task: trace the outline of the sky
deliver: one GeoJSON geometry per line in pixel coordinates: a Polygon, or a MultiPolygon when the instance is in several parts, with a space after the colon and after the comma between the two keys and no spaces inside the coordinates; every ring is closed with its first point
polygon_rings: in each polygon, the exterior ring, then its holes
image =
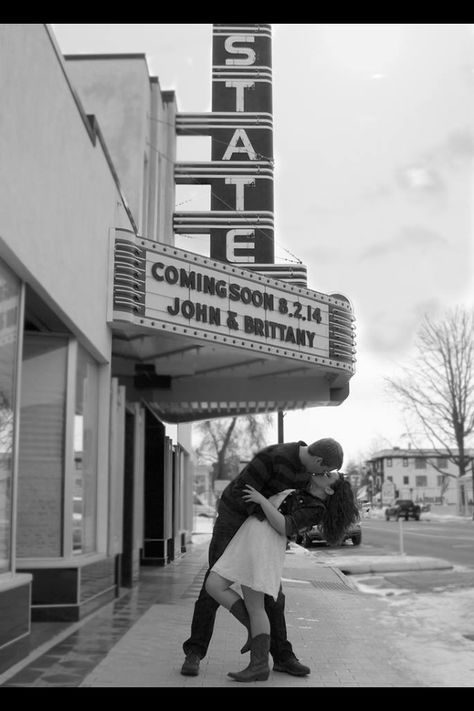
{"type": "MultiPolygon", "coordinates": [[[[350,396],[339,406],[284,413],[284,439],[312,441],[329,435],[338,439],[345,449],[345,462],[364,459],[383,447],[406,446],[404,415],[386,390],[385,377],[396,377],[413,352],[416,332],[425,313],[436,319],[456,305],[474,306],[473,178],[474,158],[474,24],[301,24],[272,24],[275,230],[275,262],[301,262],[307,266],[309,288],[328,294],[341,293],[350,299],[356,320],[356,371],[350,382],[350,396]]],[[[157,76],[162,90],[175,90],[179,112],[208,112],[211,108],[212,24],[52,24],[59,47],[64,54],[97,53],[144,53],[151,76],[157,76]]],[[[179,139],[178,160],[210,160],[208,139],[179,139]]],[[[189,186],[175,197],[181,209],[202,210],[203,192],[189,186]]],[[[195,236],[178,238],[176,245],[201,254],[209,247],[195,236]]]]}

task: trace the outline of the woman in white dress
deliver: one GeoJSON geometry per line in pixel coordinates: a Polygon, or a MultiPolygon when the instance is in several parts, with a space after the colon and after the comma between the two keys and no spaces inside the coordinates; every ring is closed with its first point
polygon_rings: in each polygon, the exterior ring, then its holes
{"type": "Polygon", "coordinates": [[[218,603],[229,610],[241,597],[231,586],[238,582],[241,586],[243,597],[250,618],[249,645],[251,656],[249,667],[239,672],[228,672],[230,677],[238,681],[265,681],[269,675],[268,657],[270,645],[270,625],[264,604],[264,595],[269,594],[276,600],[279,591],[288,537],[309,530],[313,525],[322,524],[327,542],[334,543],[339,542],[348,526],[359,519],[359,511],[349,482],[341,473],[328,471],[320,474],[313,474],[306,490],[286,490],[267,499],[250,485],[245,486],[243,497],[245,501],[259,503],[266,517],[262,522],[255,516],[249,516],[240,527],[219,559],[213,566],[206,582],[206,590],[218,603]]]}

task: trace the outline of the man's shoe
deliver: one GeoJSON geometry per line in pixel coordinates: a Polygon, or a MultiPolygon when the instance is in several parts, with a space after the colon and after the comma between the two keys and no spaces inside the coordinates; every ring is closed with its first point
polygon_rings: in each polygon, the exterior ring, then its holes
{"type": "Polygon", "coordinates": [[[197,676],[199,673],[200,657],[195,653],[191,652],[185,656],[185,660],[182,666],[181,670],[181,674],[188,676],[197,676]]]}
{"type": "Polygon", "coordinates": [[[296,676],[305,676],[311,673],[310,668],[300,663],[294,656],[290,658],[279,662],[274,662],[273,669],[274,671],[283,672],[296,676]]]}

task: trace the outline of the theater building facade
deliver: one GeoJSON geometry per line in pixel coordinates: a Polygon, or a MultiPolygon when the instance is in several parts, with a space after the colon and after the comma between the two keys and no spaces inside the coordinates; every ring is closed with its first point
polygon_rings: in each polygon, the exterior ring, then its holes
{"type": "Polygon", "coordinates": [[[158,77],[150,76],[145,54],[62,56],[51,27],[39,24],[0,24],[0,86],[4,111],[0,128],[0,554],[0,673],[28,654],[32,620],[77,621],[115,598],[139,580],[141,566],[166,565],[185,553],[192,531],[193,456],[190,424],[203,419],[341,404],[348,395],[354,368],[354,318],[348,298],[309,288],[305,265],[276,265],[274,254],[271,29],[269,25],[212,26],[212,111],[207,114],[180,114],[174,91],[162,91],[158,77]],[[179,212],[175,206],[176,184],[210,184],[210,207],[203,212],[179,212]],[[176,148],[179,135],[210,135],[212,153],[206,163],[176,161],[176,148]],[[207,254],[191,252],[176,246],[177,234],[209,235],[207,254]]]}

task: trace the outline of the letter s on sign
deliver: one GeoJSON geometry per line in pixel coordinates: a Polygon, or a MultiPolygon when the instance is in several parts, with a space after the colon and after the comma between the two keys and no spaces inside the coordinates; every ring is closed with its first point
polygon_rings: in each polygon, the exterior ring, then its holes
{"type": "Polygon", "coordinates": [[[252,43],[255,41],[255,37],[251,35],[246,36],[238,35],[231,35],[225,39],[225,49],[230,54],[242,54],[246,55],[246,59],[226,59],[226,65],[234,65],[247,66],[255,63],[256,55],[255,51],[253,49],[246,47],[234,47],[234,43],[238,42],[239,43],[245,42],[252,43]]]}

